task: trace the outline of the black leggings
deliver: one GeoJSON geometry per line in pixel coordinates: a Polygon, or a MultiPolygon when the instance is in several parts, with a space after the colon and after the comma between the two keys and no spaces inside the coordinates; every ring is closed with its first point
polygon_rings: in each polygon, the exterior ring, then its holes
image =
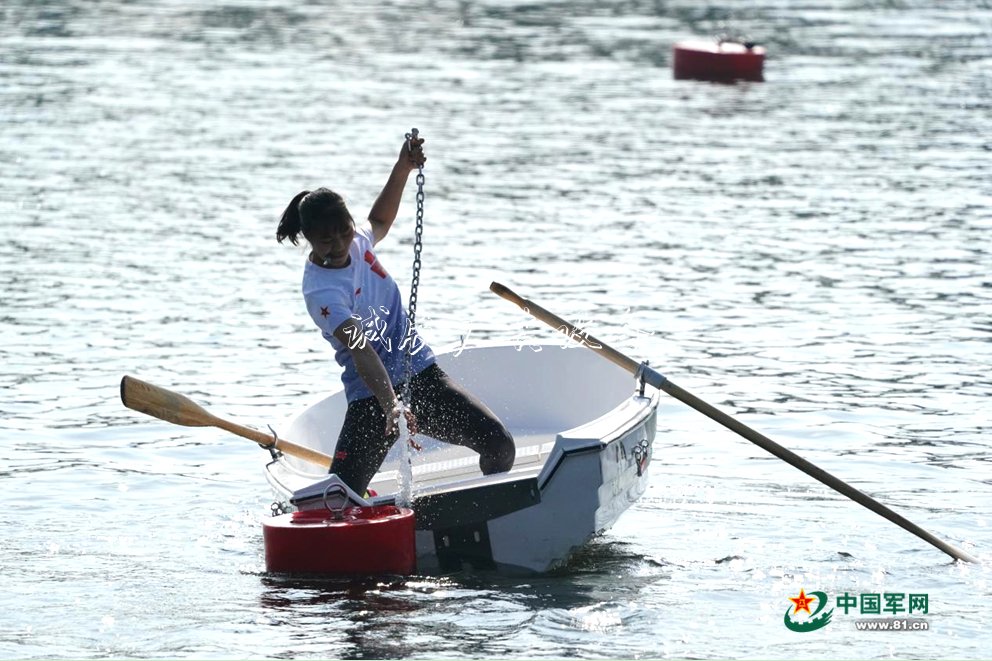
{"type": "MultiPolygon", "coordinates": [[[[510,471],[515,457],[515,446],[511,435],[492,411],[439,368],[435,363],[413,376],[411,383],[411,407],[417,419],[419,432],[449,443],[470,448],[480,455],[479,461],[482,474],[510,471]]],[[[330,469],[359,494],[363,494],[396,440],[385,435],[386,417],[376,397],[369,397],[349,403],[330,469]]]]}

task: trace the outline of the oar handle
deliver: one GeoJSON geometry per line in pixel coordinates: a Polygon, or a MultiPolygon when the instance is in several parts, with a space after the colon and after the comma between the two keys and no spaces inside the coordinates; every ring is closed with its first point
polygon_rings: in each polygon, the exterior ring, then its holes
{"type": "Polygon", "coordinates": [[[738,434],[810,476],[915,535],[956,559],[972,562],[978,562],[976,558],[946,543],[869,496],[725,413],[673,383],[663,375],[641,363],[635,361],[535,303],[518,295],[504,285],[494,282],[490,286],[491,291],[522,308],[526,312],[569,336],[582,338],[582,344],[635,375],[639,374],[649,384],[661,390],[738,434]]]}

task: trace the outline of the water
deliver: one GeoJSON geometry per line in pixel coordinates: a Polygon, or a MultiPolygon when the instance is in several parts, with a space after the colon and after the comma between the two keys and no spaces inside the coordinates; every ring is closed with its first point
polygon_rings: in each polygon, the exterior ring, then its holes
{"type": "MultiPolygon", "coordinates": [[[[329,351],[307,318],[299,296],[300,252],[273,242],[277,215],[298,190],[324,184],[343,191],[357,215],[370,206],[407,131],[416,125],[428,142],[425,248],[418,320],[436,348],[459,341],[548,339],[547,331],[486,290],[497,279],[666,373],[672,380],[887,503],[928,530],[980,557],[990,556],[992,299],[992,104],[992,7],[986,2],[662,2],[292,3],[281,0],[107,2],[8,0],[0,11],[0,365],[3,495],[0,657],[542,657],[981,658],[992,648],[989,567],[961,565],[672,400],[662,405],[650,490],[616,526],[556,575],[531,579],[465,574],[358,583],[293,583],[264,575],[259,521],[270,504],[258,448],[218,430],[173,427],[123,409],[116,388],[127,373],[187,394],[221,415],[252,425],[278,424],[338,378],[329,351]],[[853,613],[812,634],[788,632],[782,614],[802,586],[806,591],[928,593],[930,632],[858,633],[853,613]],[[671,42],[730,30],[748,34],[770,48],[765,84],[724,85],[671,80],[671,42]]],[[[408,287],[414,198],[411,188],[380,260],[408,287]]]]}
{"type": "Polygon", "coordinates": [[[409,507],[413,506],[414,494],[413,456],[414,448],[412,444],[416,443],[413,435],[409,431],[407,415],[407,407],[400,403],[401,411],[397,419],[398,435],[401,451],[400,451],[398,488],[395,499],[395,504],[399,507],[409,507]]]}

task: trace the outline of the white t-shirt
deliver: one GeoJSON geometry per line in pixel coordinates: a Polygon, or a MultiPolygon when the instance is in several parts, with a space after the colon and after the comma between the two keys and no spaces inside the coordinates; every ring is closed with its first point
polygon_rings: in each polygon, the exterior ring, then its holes
{"type": "MultiPolygon", "coordinates": [[[[411,353],[412,374],[416,374],[436,361],[433,352],[417,334],[407,339],[408,318],[403,305],[398,286],[378,261],[373,250],[372,227],[364,226],[356,229],[349,251],[350,261],[347,267],[326,268],[315,265],[308,258],[304,271],[302,289],[309,315],[335,350],[335,360],[345,369],[342,378],[348,402],[373,396],[355,368],[350,348],[334,337],[333,332],[349,318],[353,318],[365,331],[365,337],[380,357],[394,386],[404,379],[405,358],[408,348],[411,353]]],[[[360,338],[349,338],[349,345],[354,346],[360,338]]]]}

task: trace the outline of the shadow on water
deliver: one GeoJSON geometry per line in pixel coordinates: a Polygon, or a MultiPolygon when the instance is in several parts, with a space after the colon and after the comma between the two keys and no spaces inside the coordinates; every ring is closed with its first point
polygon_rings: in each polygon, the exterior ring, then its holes
{"type": "MultiPolygon", "coordinates": [[[[300,639],[314,641],[313,631],[322,631],[322,648],[310,651],[342,658],[407,658],[424,652],[424,640],[459,641],[458,651],[464,654],[492,654],[500,642],[534,626],[535,621],[550,611],[564,614],[594,610],[609,602],[625,601],[636,602],[641,591],[658,581],[669,577],[664,564],[630,551],[628,543],[612,541],[589,544],[575,554],[565,566],[544,575],[512,576],[494,571],[469,570],[440,575],[365,577],[334,577],[262,575],[260,603],[268,621],[277,626],[289,625],[300,629],[300,639]]],[[[298,648],[274,657],[292,656],[299,653],[298,648]]],[[[426,649],[439,650],[436,643],[426,649]]]]}
{"type": "MultiPolygon", "coordinates": [[[[300,640],[319,641],[321,654],[341,658],[406,658],[414,651],[404,642],[410,635],[415,616],[427,605],[416,600],[419,579],[407,577],[347,577],[337,578],[270,576],[262,577],[263,592],[260,597],[260,604],[273,625],[298,627],[300,640]],[[324,630],[324,634],[318,638],[311,637],[311,632],[324,630]]],[[[294,658],[300,651],[295,648],[273,655],[278,658],[294,658]]]]}

